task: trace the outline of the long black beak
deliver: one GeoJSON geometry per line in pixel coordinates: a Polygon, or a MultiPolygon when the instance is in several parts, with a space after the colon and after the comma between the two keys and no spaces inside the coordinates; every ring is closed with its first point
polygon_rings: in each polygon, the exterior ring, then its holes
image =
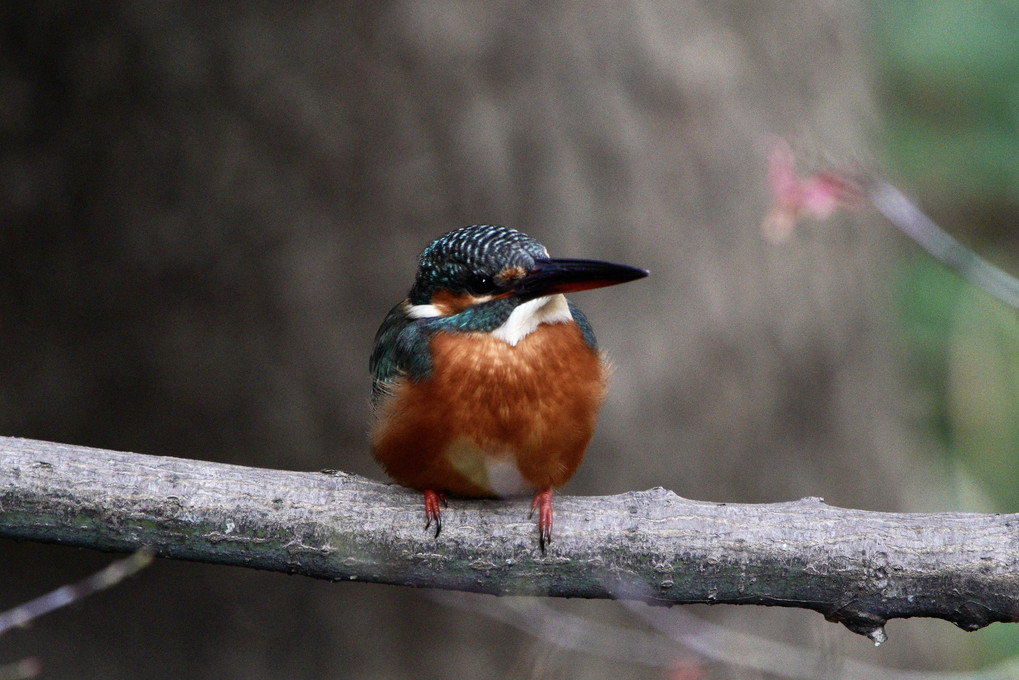
{"type": "Polygon", "coordinates": [[[558,259],[536,259],[534,268],[513,286],[512,294],[525,300],[560,293],[566,293],[615,285],[646,277],[650,273],[643,269],[601,261],[557,258],[558,259]]]}

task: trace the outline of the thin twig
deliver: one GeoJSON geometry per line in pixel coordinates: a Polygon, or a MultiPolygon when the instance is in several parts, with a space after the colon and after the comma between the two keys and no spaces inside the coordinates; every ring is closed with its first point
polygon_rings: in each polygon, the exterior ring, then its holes
{"type": "Polygon", "coordinates": [[[0,667],[0,680],[26,680],[37,677],[42,671],[42,665],[36,657],[28,657],[17,662],[11,663],[0,667]]]}
{"type": "Polygon", "coordinates": [[[114,561],[103,569],[74,584],[64,585],[46,594],[0,614],[0,636],[13,628],[24,626],[41,616],[81,600],[91,595],[115,585],[124,579],[140,571],[152,562],[153,556],[145,547],[136,551],[128,557],[114,561]]]}
{"type": "Polygon", "coordinates": [[[884,181],[878,181],[870,188],[869,197],[876,209],[894,225],[938,260],[1013,309],[1019,309],[1019,280],[986,261],[942,229],[894,186],[884,181]]]}
{"type": "Polygon", "coordinates": [[[768,179],[772,196],[772,205],[761,224],[762,233],[771,243],[780,243],[789,239],[797,222],[803,218],[826,220],[839,209],[858,211],[869,203],[896,227],[935,258],[967,280],[1014,309],[1019,310],[1019,280],[983,259],[940,227],[898,189],[887,181],[870,179],[858,172],[835,168],[826,169],[801,177],[797,171],[795,154],[787,140],[778,140],[768,158],[768,179]]]}
{"type": "Polygon", "coordinates": [[[819,676],[824,668],[836,668],[841,680],[1012,680],[1019,675],[1019,657],[1012,657],[990,667],[970,672],[911,671],[889,668],[851,659],[833,656],[830,652],[811,649],[732,630],[675,608],[650,607],[637,601],[620,600],[621,606],[653,628],[659,634],[629,626],[617,625],[556,609],[538,598],[492,598],[435,592],[433,598],[444,605],[474,612],[512,626],[559,648],[583,652],[612,660],[652,667],[670,668],[686,653],[694,652],[701,660],[797,680],[811,680],[819,676]]]}

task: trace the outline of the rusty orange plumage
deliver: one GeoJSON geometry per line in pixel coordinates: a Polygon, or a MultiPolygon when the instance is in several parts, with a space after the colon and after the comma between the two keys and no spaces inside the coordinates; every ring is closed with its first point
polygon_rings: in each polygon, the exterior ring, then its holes
{"type": "Polygon", "coordinates": [[[488,225],[477,225],[448,233],[424,250],[415,283],[407,299],[396,306],[380,327],[372,357],[374,419],[370,435],[373,454],[393,480],[424,492],[427,526],[434,522],[438,533],[444,496],[485,497],[533,495],[542,551],[552,536],[551,494],[573,475],[583,459],[606,389],[606,369],[586,318],[562,293],[620,283],[648,275],[644,270],[596,261],[551,259],[540,243],[515,230],[488,225]]]}

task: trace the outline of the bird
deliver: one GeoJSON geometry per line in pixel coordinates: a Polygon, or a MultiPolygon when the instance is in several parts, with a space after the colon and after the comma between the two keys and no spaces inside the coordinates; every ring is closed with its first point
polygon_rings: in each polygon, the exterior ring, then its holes
{"type": "Polygon", "coordinates": [[[580,466],[607,389],[607,366],[588,319],[564,294],[628,282],[648,276],[645,269],[595,260],[553,258],[536,239],[506,226],[479,224],[453,230],[432,241],[421,253],[413,284],[406,298],[392,308],[377,331],[369,363],[372,376],[370,446],[375,459],[393,481],[423,493],[426,531],[434,522],[436,540],[441,532],[441,506],[447,506],[447,495],[466,498],[504,498],[532,495],[531,516],[538,512],[538,541],[542,554],[552,539],[552,492],[566,483],[580,466]]]}

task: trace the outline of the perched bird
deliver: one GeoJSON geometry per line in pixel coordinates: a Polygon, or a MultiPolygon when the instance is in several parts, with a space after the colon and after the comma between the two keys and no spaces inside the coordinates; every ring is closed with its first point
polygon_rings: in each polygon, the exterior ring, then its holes
{"type": "Polygon", "coordinates": [[[564,293],[618,284],[648,276],[644,269],[591,260],[553,259],[539,242],[520,232],[503,226],[474,225],[446,233],[424,249],[409,296],[392,309],[377,332],[371,357],[373,421],[370,436],[372,453],[393,480],[424,493],[426,528],[434,522],[436,538],[441,528],[440,504],[446,503],[446,494],[467,497],[503,497],[533,494],[532,511],[538,510],[539,544],[543,552],[552,534],[551,492],[565,483],[579,467],[606,391],[607,373],[589,322],[564,293]]]}

